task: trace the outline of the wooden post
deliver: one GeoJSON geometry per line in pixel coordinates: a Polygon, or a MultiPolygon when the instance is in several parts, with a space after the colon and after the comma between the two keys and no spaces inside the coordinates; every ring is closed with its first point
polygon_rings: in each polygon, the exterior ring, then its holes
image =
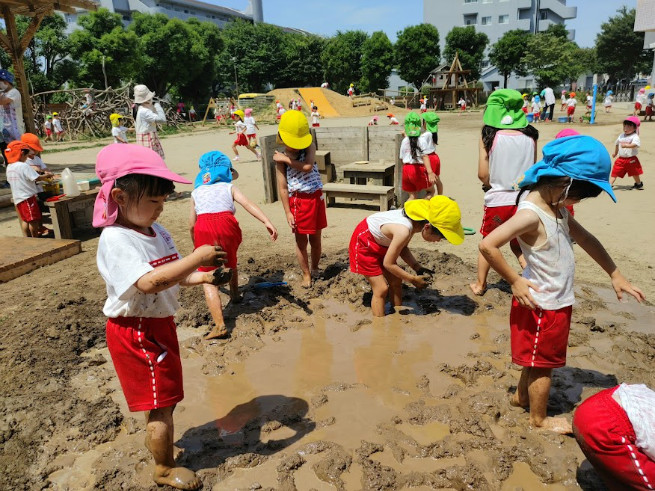
{"type": "Polygon", "coordinates": [[[273,159],[273,155],[277,146],[276,139],[276,135],[271,135],[260,138],[260,144],[262,148],[262,160],[261,158],[264,187],[264,198],[266,203],[272,203],[278,200],[277,190],[276,169],[276,165],[273,159]]]}
{"type": "Polygon", "coordinates": [[[400,154],[400,149],[403,138],[403,135],[399,133],[395,137],[395,153],[394,158],[396,163],[395,170],[395,180],[394,184],[396,200],[396,206],[399,207],[403,204],[407,197],[406,192],[404,196],[403,195],[404,191],[402,189],[402,176],[403,164],[399,156],[400,154]]]}

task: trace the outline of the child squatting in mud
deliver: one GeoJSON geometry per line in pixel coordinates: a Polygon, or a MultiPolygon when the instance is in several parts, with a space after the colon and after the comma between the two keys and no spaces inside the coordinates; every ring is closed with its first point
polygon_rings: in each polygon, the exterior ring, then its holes
{"type": "Polygon", "coordinates": [[[574,219],[565,208],[589,197],[597,197],[603,190],[616,202],[609,181],[611,162],[608,152],[600,142],[589,136],[576,135],[553,140],[543,148],[543,159],[528,169],[519,181],[519,187],[530,192],[522,202],[517,196],[518,208],[516,214],[489,234],[480,244],[479,249],[491,266],[511,285],[513,296],[510,317],[512,362],[523,367],[516,392],[511,399],[512,405],[529,409],[531,425],[564,434],[572,432],[571,424],[564,417],[547,417],[547,406],[551,382],[552,368],[565,367],[572,308],[574,301],[573,282],[575,266],[571,238],[607,272],[617,296],[621,300],[624,292],[631,294],[640,302],[645,299],[643,293],[624,277],[600,242],[574,219]],[[516,237],[527,264],[520,277],[503,257],[499,248],[516,237]]]}
{"type": "Polygon", "coordinates": [[[154,481],[158,484],[188,490],[201,488],[201,482],[192,470],[175,466],[173,412],[177,403],[184,398],[181,362],[174,315],[179,306],[178,301],[179,285],[223,284],[229,281],[231,272],[220,268],[213,272],[197,272],[198,266],[221,266],[226,255],[219,246],[202,245],[185,258],[181,258],[169,233],[156,221],[162,211],[165,200],[174,190],[174,182],[191,183],[169,170],[161,157],[153,150],[133,144],[112,144],[99,151],[95,170],[103,183],[94,205],[93,226],[103,228],[97,251],[97,266],[107,286],[107,298],[102,312],[108,317],[106,328],[107,345],[130,411],[144,411],[146,418],[146,447],[152,454],[155,462],[154,481]]]}

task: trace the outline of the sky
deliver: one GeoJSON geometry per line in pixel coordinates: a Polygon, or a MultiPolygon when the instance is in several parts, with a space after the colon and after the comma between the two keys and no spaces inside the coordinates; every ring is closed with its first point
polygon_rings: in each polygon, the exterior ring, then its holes
{"type": "MultiPolygon", "coordinates": [[[[338,30],[363,30],[369,33],[381,30],[385,32],[393,43],[396,39],[396,33],[408,26],[419,24],[423,22],[423,0],[330,0],[326,1],[316,0],[307,1],[289,0],[263,0],[264,22],[301,29],[317,34],[331,36],[338,30]]],[[[614,15],[620,6],[625,5],[629,8],[636,8],[636,0],[567,0],[566,5],[578,7],[577,18],[567,22],[566,27],[576,31],[575,40],[580,47],[592,47],[601,24],[614,15]]],[[[207,2],[244,11],[250,3],[246,0],[201,0],[207,2]]],[[[444,39],[447,33],[440,33],[444,39]]],[[[455,2],[464,0],[448,0],[455,2]]]]}

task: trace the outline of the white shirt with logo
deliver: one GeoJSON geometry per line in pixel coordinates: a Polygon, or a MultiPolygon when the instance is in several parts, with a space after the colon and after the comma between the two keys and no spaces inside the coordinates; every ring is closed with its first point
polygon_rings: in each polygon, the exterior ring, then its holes
{"type": "Polygon", "coordinates": [[[7,166],[6,177],[11,189],[14,206],[26,200],[35,195],[39,192],[38,188],[35,181],[40,175],[26,162],[22,162],[18,161],[7,166]]]}
{"type": "Polygon", "coordinates": [[[628,158],[636,156],[638,152],[640,145],[640,136],[635,132],[628,135],[624,134],[626,133],[621,133],[617,139],[614,145],[618,145],[618,156],[622,158],[628,158]],[[622,144],[635,144],[636,147],[629,148],[625,148],[620,145],[622,144]]]}

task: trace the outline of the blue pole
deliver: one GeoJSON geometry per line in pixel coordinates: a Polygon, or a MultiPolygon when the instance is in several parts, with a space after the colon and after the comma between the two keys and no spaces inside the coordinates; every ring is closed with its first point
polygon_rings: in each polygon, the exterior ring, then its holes
{"type": "Polygon", "coordinates": [[[597,89],[598,88],[597,84],[593,84],[593,93],[592,106],[591,111],[590,124],[595,124],[595,109],[596,105],[597,89]]]}

